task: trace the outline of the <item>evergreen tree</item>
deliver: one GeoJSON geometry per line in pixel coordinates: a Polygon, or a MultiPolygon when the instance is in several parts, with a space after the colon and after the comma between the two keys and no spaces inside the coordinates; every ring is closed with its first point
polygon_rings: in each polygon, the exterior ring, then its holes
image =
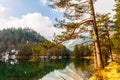
{"type": "Polygon", "coordinates": [[[91,56],[92,52],[92,51],[89,46],[90,45],[84,44],[85,45],[81,44],[79,45],[75,45],[73,52],[75,58],[78,59],[82,58],[86,56],[91,56]]]}
{"type": "Polygon", "coordinates": [[[115,32],[112,37],[113,45],[113,52],[118,55],[119,55],[120,49],[120,0],[115,0],[116,4],[115,5],[115,9],[114,9],[116,13],[115,16],[115,31],[113,32],[115,32]]]}
{"type": "Polygon", "coordinates": [[[96,15],[96,19],[97,25],[99,31],[98,35],[99,33],[100,46],[101,46],[102,56],[103,54],[105,61],[107,57],[108,58],[110,55],[110,59],[113,60],[112,56],[112,52],[111,43],[112,43],[110,38],[110,34],[108,33],[110,33],[112,29],[110,28],[109,23],[113,21],[110,20],[109,13],[105,14],[101,14],[97,13],[96,15]]]}
{"type": "Polygon", "coordinates": [[[81,36],[81,32],[86,31],[86,27],[89,26],[93,27],[92,28],[92,35],[93,33],[92,37],[94,42],[95,48],[95,60],[96,68],[103,68],[103,65],[101,52],[99,40],[98,36],[98,32],[96,24],[95,15],[93,4],[93,1],[91,0],[84,0],[86,1],[78,0],[80,1],[76,0],[72,1],[73,0],[49,0],[53,2],[53,3],[52,7],[55,8],[63,8],[65,9],[64,16],[65,18],[70,20],[70,22],[66,22],[63,20],[64,21],[58,20],[57,19],[58,24],[56,25],[55,26],[66,29],[65,33],[64,31],[63,34],[64,35],[60,35],[55,38],[56,40],[62,42],[60,41],[70,40],[68,39],[80,38],[84,36],[81,36]],[[86,16],[90,16],[88,18],[84,17],[86,16]]]}
{"type": "Polygon", "coordinates": [[[30,59],[31,60],[33,61],[38,60],[40,59],[40,55],[41,56],[45,58],[45,56],[46,56],[51,59],[54,55],[57,59],[58,58],[61,56],[61,58],[69,58],[70,56],[70,51],[64,46],[60,44],[57,44],[57,45],[52,42],[48,41],[47,42],[41,43],[37,45],[37,46],[32,48],[32,52],[33,54],[30,59]]]}
{"type": "Polygon", "coordinates": [[[73,52],[75,59],[79,59],[80,57],[80,52],[78,46],[79,45],[76,45],[73,52]]]}
{"type": "Polygon", "coordinates": [[[0,44],[4,44],[0,46],[1,49],[5,51],[7,50],[14,49],[14,48],[19,50],[19,49],[21,45],[22,44],[33,43],[34,44],[41,43],[47,41],[47,39],[46,39],[38,33],[31,29],[27,28],[24,29],[20,28],[17,29],[13,28],[8,29],[10,28],[6,29],[4,29],[0,31],[0,44]]]}

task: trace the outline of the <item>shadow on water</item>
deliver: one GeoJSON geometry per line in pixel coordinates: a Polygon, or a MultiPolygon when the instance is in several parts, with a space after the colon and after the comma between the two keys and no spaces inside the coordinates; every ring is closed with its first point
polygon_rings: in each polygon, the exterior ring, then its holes
{"type": "Polygon", "coordinates": [[[61,69],[61,70],[65,68],[70,62],[70,60],[59,60],[55,59],[57,60],[49,60],[38,62],[28,62],[24,60],[19,60],[17,64],[12,65],[9,63],[0,62],[0,80],[37,80],[41,78],[47,74],[55,70],[56,69],[61,69]]]}

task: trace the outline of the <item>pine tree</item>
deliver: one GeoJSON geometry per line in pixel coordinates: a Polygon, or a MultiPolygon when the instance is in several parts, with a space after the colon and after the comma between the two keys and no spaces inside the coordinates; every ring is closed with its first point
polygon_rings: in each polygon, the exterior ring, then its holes
{"type": "Polygon", "coordinates": [[[115,54],[119,54],[120,50],[120,0],[115,0],[116,4],[115,5],[115,9],[114,9],[116,13],[115,16],[115,32],[112,37],[113,45],[113,51],[115,54]]]}
{"type": "Polygon", "coordinates": [[[53,8],[63,8],[65,9],[64,16],[65,18],[69,20],[69,22],[58,20],[57,19],[58,23],[57,25],[54,25],[61,28],[63,28],[67,31],[63,32],[63,35],[60,35],[56,37],[56,40],[59,41],[63,41],[76,38],[80,38],[84,36],[81,36],[81,32],[82,32],[86,31],[86,27],[89,26],[93,27],[92,28],[92,35],[93,33],[92,37],[94,42],[95,48],[95,60],[96,68],[103,68],[103,64],[101,52],[99,40],[98,36],[98,32],[96,22],[94,9],[93,5],[93,1],[91,0],[78,0],[80,1],[76,0],[72,1],[73,0],[49,0],[53,2],[52,7],[53,8]],[[87,19],[86,16],[89,16],[87,19]]]}
{"type": "MultiPolygon", "coordinates": [[[[105,14],[96,13],[98,14],[96,14],[96,18],[97,26],[99,31],[98,35],[99,34],[100,45],[101,47],[102,55],[107,56],[107,57],[110,56],[110,59],[113,60],[112,55],[112,49],[111,44],[112,42],[111,41],[109,32],[112,30],[109,25],[109,23],[113,22],[110,20],[109,13],[105,14]]],[[[105,56],[104,58],[106,59],[105,56]]]]}

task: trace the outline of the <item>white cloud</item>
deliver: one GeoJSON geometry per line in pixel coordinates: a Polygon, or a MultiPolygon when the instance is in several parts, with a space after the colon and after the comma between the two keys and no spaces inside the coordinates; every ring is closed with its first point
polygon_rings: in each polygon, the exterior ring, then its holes
{"type": "Polygon", "coordinates": [[[6,11],[6,8],[1,5],[0,6],[0,13],[2,13],[6,11]]]}
{"type": "Polygon", "coordinates": [[[7,8],[3,6],[0,4],[0,17],[3,17],[6,12],[7,12],[7,8]]]}
{"type": "MultiPolygon", "coordinates": [[[[7,7],[2,4],[0,4],[0,24],[5,21],[6,21],[6,18],[12,13],[12,9],[7,7]]],[[[1,28],[1,27],[0,26],[0,28],[1,28]]]]}
{"type": "Polygon", "coordinates": [[[98,0],[95,4],[95,11],[101,13],[110,13],[114,14],[115,13],[111,10],[114,8],[115,1],[113,0],[98,0]]]}
{"type": "Polygon", "coordinates": [[[20,18],[15,17],[11,17],[8,19],[4,20],[1,22],[0,23],[0,27],[1,25],[0,29],[9,28],[13,27],[16,28],[22,27],[23,28],[28,27],[35,30],[36,31],[48,39],[51,39],[54,33],[59,33],[59,30],[55,29],[57,28],[52,27],[52,24],[49,18],[45,16],[43,16],[39,13],[30,13],[26,15],[25,15],[20,18]]]}
{"type": "Polygon", "coordinates": [[[44,6],[47,2],[47,0],[40,0],[44,6]]]}
{"type": "Polygon", "coordinates": [[[53,13],[56,12],[61,12],[62,13],[66,10],[64,8],[61,8],[57,9],[52,9],[53,13]]]}

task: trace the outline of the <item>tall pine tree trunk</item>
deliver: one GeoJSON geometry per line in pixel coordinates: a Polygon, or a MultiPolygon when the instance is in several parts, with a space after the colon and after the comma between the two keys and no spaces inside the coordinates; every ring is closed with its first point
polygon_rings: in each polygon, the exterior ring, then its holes
{"type": "Polygon", "coordinates": [[[96,57],[94,57],[96,61],[97,68],[101,69],[102,68],[104,67],[103,64],[102,56],[100,46],[98,34],[97,26],[96,25],[95,14],[93,5],[93,1],[92,0],[88,0],[90,4],[91,13],[92,23],[93,34],[93,38],[95,46],[95,53],[97,54],[93,55],[96,57]]]}
{"type": "Polygon", "coordinates": [[[94,43],[93,48],[94,46],[93,50],[94,56],[94,68],[96,69],[98,67],[97,64],[97,59],[95,47],[95,43],[93,42],[94,43]]]}
{"type": "Polygon", "coordinates": [[[109,48],[110,58],[112,62],[113,60],[112,51],[111,44],[110,35],[109,34],[107,25],[105,25],[105,27],[107,31],[106,33],[108,42],[109,42],[109,48]]]}

